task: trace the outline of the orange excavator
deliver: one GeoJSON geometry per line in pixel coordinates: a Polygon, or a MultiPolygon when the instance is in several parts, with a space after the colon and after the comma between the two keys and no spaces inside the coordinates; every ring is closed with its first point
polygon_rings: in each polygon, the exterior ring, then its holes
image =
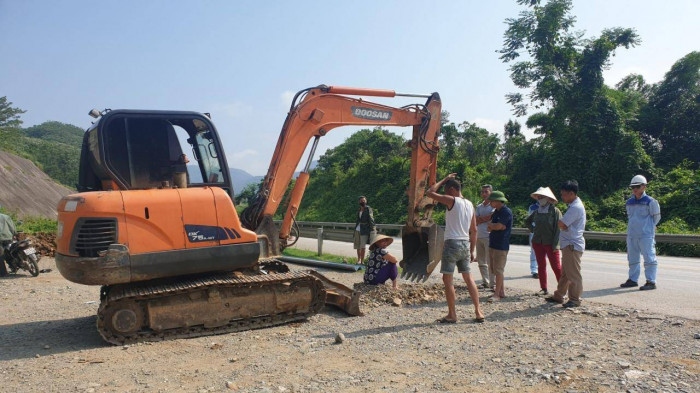
{"type": "Polygon", "coordinates": [[[440,259],[442,232],[432,219],[433,201],[425,196],[425,189],[435,181],[441,110],[439,94],[407,96],[427,97],[427,102],[396,108],[362,100],[361,96],[391,97],[402,96],[394,91],[321,85],[298,92],[294,99],[281,132],[268,172],[254,201],[238,216],[235,208],[228,164],[217,132],[208,115],[186,111],[94,110],[89,114],[98,119],[85,132],[81,154],[78,193],[63,197],[58,205],[57,268],[65,278],[76,283],[101,286],[97,323],[98,331],[106,341],[116,344],[208,335],[267,327],[307,318],[319,312],[326,302],[340,306],[352,314],[359,314],[358,298],[347,288],[314,272],[292,271],[276,258],[290,242],[295,217],[309,178],[308,170],[320,137],[336,127],[349,125],[412,126],[408,219],[403,231],[404,257],[402,264],[405,279],[425,280],[440,259]],[[283,222],[278,229],[273,219],[310,139],[314,139],[306,165],[295,183],[283,222]],[[183,151],[191,151],[193,164],[183,151]]]}

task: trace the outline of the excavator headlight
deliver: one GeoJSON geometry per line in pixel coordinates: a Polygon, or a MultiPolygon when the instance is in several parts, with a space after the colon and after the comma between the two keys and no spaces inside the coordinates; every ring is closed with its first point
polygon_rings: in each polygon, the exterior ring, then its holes
{"type": "Polygon", "coordinates": [[[61,202],[59,202],[59,210],[66,212],[76,212],[78,204],[84,203],[86,200],[82,197],[67,196],[67,197],[62,198],[61,202]]]}
{"type": "Polygon", "coordinates": [[[64,209],[64,211],[71,212],[77,211],[76,210],[78,202],[77,200],[67,200],[64,209]]]}

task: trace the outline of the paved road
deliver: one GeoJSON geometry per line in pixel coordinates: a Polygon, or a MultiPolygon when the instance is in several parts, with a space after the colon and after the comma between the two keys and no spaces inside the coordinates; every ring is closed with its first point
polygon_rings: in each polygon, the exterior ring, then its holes
{"type": "MultiPolygon", "coordinates": [[[[647,312],[700,320],[700,303],[698,299],[700,279],[700,259],[662,256],[658,257],[659,264],[657,282],[658,290],[640,291],[636,288],[628,289],[619,288],[619,284],[627,280],[627,266],[626,253],[595,251],[589,250],[583,253],[582,262],[584,288],[583,299],[595,302],[605,303],[647,312]]],[[[511,287],[522,289],[530,289],[534,292],[539,291],[539,280],[531,278],[529,271],[529,246],[511,245],[506,268],[506,288],[511,287]]],[[[352,257],[357,257],[351,243],[324,240],[323,245],[323,253],[352,257]]],[[[316,239],[300,238],[295,247],[306,250],[318,251],[318,243],[316,239]]],[[[395,238],[394,243],[389,247],[389,251],[400,259],[402,254],[401,238],[395,238]]],[[[548,285],[551,294],[556,287],[555,277],[548,267],[548,285]]],[[[428,282],[440,282],[439,266],[430,278],[428,282]]],[[[473,277],[480,279],[478,269],[474,263],[471,270],[477,274],[473,277]]],[[[640,281],[644,282],[643,273],[640,281]]]]}

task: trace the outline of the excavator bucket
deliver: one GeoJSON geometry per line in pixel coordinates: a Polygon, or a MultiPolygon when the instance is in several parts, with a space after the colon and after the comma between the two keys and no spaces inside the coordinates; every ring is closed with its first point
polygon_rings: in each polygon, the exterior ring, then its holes
{"type": "Polygon", "coordinates": [[[436,224],[428,226],[416,228],[407,225],[403,227],[402,246],[403,244],[403,260],[399,263],[402,270],[401,278],[409,281],[422,282],[426,281],[441,260],[444,237],[444,229],[436,224]]]}
{"type": "Polygon", "coordinates": [[[348,315],[355,316],[362,316],[363,314],[360,310],[359,304],[360,298],[360,294],[346,286],[337,282],[331,280],[314,270],[308,270],[307,273],[321,280],[326,292],[326,298],[325,303],[333,305],[345,311],[348,315]]]}

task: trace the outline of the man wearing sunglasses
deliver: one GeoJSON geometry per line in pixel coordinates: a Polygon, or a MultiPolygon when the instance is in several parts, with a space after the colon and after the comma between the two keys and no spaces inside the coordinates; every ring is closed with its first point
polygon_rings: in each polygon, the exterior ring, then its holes
{"type": "Polygon", "coordinates": [[[656,283],[657,263],[655,245],[655,229],[661,217],[659,202],[646,194],[647,180],[643,175],[635,175],[629,184],[633,194],[626,202],[626,209],[628,217],[627,248],[629,269],[628,280],[619,286],[625,288],[638,287],[638,280],[641,272],[640,263],[640,254],[643,258],[646,283],[638,289],[643,290],[651,290],[656,289],[656,283]]]}

